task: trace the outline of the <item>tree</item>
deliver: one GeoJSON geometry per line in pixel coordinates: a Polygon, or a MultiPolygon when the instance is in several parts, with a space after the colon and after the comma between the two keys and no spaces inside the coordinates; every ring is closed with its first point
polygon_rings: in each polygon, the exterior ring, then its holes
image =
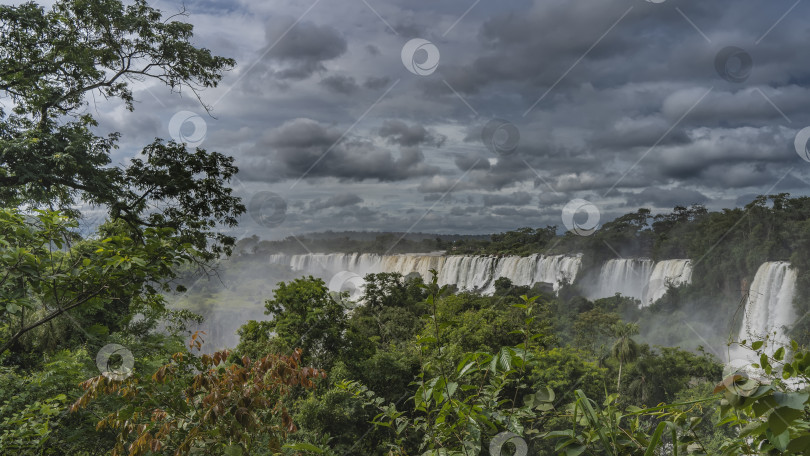
{"type": "MultiPolygon", "coordinates": [[[[191,260],[193,253],[190,247],[179,245],[171,240],[170,229],[146,228],[139,243],[120,232],[105,238],[80,240],[72,230],[77,226],[76,220],[51,211],[37,211],[35,216],[26,217],[17,209],[0,209],[0,291],[0,354],[11,348],[18,363],[24,362],[21,356],[29,350],[18,349],[24,335],[37,334],[29,343],[41,349],[50,341],[66,343],[54,329],[53,320],[80,307],[87,312],[83,321],[87,330],[105,333],[122,329],[128,322],[132,312],[141,312],[147,322],[154,323],[154,318],[167,316],[160,292],[168,290],[168,281],[178,266],[191,260]]],[[[119,226],[108,225],[105,230],[113,234],[119,226]]],[[[34,350],[37,358],[41,355],[41,350],[34,350]]]]}
{"type": "Polygon", "coordinates": [[[165,18],[144,0],[136,0],[126,7],[118,0],[57,0],[49,10],[33,3],[0,6],[0,87],[15,103],[9,114],[0,109],[0,206],[52,207],[78,215],[77,204],[106,207],[111,221],[123,220],[138,240],[146,228],[172,228],[176,237],[195,246],[206,259],[230,250],[234,238],[212,230],[217,223],[233,226],[245,208],[226,185],[237,171],[232,158],[199,148],[189,153],[184,145],[155,139],[127,166],[111,166],[111,152],[116,148],[120,134],[114,132],[102,137],[93,131],[99,124],[89,112],[86,99],[97,94],[105,98],[122,100],[130,111],[134,109],[133,81],[156,80],[165,83],[172,91],[189,90],[199,98],[199,90],[217,85],[223,73],[236,62],[191,45],[192,25],[176,20],[186,13],[165,18]]]}
{"type": "Polygon", "coordinates": [[[280,282],[274,292],[274,298],[265,302],[266,314],[271,315],[273,319],[266,323],[268,329],[275,332],[275,336],[288,349],[302,347],[307,360],[313,360],[319,367],[330,366],[342,348],[347,318],[344,307],[333,299],[323,280],[311,277],[301,278],[288,282],[280,282]]]}
{"type": "Polygon", "coordinates": [[[576,347],[585,349],[597,355],[600,345],[606,347],[610,346],[610,339],[613,334],[612,329],[615,324],[621,321],[620,316],[614,312],[607,312],[603,309],[599,307],[577,314],[573,324],[573,342],[576,347]]]}
{"type": "Polygon", "coordinates": [[[621,385],[622,369],[624,363],[631,362],[638,356],[638,347],[632,336],[639,334],[639,326],[635,323],[624,323],[618,322],[613,327],[613,333],[616,339],[612,347],[611,353],[614,358],[618,360],[619,364],[619,368],[617,384],[617,392],[620,392],[621,385]]]}
{"type": "Polygon", "coordinates": [[[410,289],[407,282],[400,273],[386,273],[384,272],[367,274],[364,279],[363,292],[363,296],[362,300],[365,306],[371,309],[375,309],[385,307],[403,307],[410,306],[424,298],[421,295],[413,296],[408,293],[414,290],[410,289]]]}
{"type": "Polygon", "coordinates": [[[203,267],[222,253],[230,253],[234,238],[214,230],[218,224],[233,226],[245,208],[226,184],[237,171],[231,157],[201,149],[187,150],[185,145],[156,139],[126,165],[111,165],[111,155],[120,137],[116,131],[101,137],[96,131],[99,125],[87,105],[87,98],[98,96],[122,100],[129,111],[134,109],[133,81],[156,80],[165,83],[172,91],[189,90],[198,97],[200,90],[218,85],[223,73],[236,62],[191,45],[192,26],[179,20],[185,13],[166,18],[143,0],[136,0],[126,7],[120,0],[57,0],[49,10],[32,3],[0,6],[0,88],[14,103],[9,113],[0,108],[0,207],[19,207],[21,211],[7,214],[3,221],[10,224],[2,244],[3,261],[16,273],[12,283],[7,275],[3,283],[17,292],[1,314],[0,353],[16,345],[22,337],[74,309],[102,316],[108,321],[82,321],[91,327],[97,322],[115,331],[136,312],[133,306],[150,307],[149,316],[165,316],[165,306],[155,290],[168,283],[181,263],[195,263],[203,267]],[[109,243],[89,251],[95,240],[72,245],[78,238],[68,236],[81,215],[80,207],[104,207],[109,219],[99,227],[97,237],[109,243]],[[58,210],[35,216],[38,207],[58,210]]]}

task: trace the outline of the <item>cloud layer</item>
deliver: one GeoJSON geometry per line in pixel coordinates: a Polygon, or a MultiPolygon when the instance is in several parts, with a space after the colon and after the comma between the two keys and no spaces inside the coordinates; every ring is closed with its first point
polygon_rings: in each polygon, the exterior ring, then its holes
{"type": "MultiPolygon", "coordinates": [[[[285,223],[264,237],[280,237],[305,230],[348,229],[484,233],[526,226],[560,225],[562,207],[575,197],[591,201],[602,213],[602,221],[641,206],[660,212],[679,204],[701,203],[713,209],[743,204],[754,194],[781,191],[808,195],[810,165],[795,152],[796,133],[810,123],[810,63],[803,54],[810,32],[805,20],[810,5],[752,0],[683,3],[616,0],[581,2],[560,0],[453,3],[397,0],[393,1],[303,4],[289,1],[269,6],[252,2],[193,2],[187,5],[199,44],[239,60],[238,68],[204,96],[217,118],[208,117],[204,147],[233,155],[241,169],[237,190],[249,195],[259,191],[275,191],[290,203],[285,223]],[[440,53],[439,65],[431,75],[416,75],[403,65],[401,51],[410,38],[429,40],[440,53]],[[507,130],[490,132],[483,127],[496,118],[515,126],[516,138],[507,130]],[[518,147],[506,154],[496,146],[512,142],[518,147]]],[[[154,136],[167,137],[167,121],[177,110],[203,111],[193,98],[167,98],[162,87],[144,85],[137,93],[142,105],[129,117],[117,106],[107,106],[106,126],[124,133],[123,158],[154,136]]],[[[421,50],[412,57],[416,63],[428,58],[421,50]]],[[[244,230],[257,229],[247,220],[244,230]]]]}

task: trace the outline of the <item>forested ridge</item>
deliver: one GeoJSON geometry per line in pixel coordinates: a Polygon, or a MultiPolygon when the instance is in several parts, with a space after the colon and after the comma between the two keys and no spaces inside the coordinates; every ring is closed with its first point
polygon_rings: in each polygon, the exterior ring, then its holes
{"type": "MultiPolygon", "coordinates": [[[[634,299],[618,296],[590,301],[570,283],[557,294],[498,278],[493,296],[439,286],[435,278],[385,273],[369,274],[360,301],[330,291],[321,278],[289,276],[277,284],[262,283],[246,299],[238,287],[227,292],[260,305],[266,318],[241,322],[236,345],[225,350],[206,350],[206,322],[197,312],[200,303],[178,308],[168,301],[208,293],[205,304],[229,308],[216,288],[187,291],[201,277],[214,277],[243,261],[253,273],[240,279],[261,283],[264,272],[252,260],[266,254],[259,239],[239,242],[227,232],[247,209],[229,186],[238,171],[229,155],[159,139],[144,145],[136,157],[121,165],[110,159],[121,135],[102,131],[87,104],[95,95],[118,100],[133,110],[132,82],[146,78],[166,84],[167,91],[198,91],[215,86],[235,62],[192,44],[193,29],[178,16],[166,17],[143,0],[58,0],[51,9],[32,3],[0,6],[0,88],[10,100],[0,114],[0,454],[63,455],[274,455],[278,454],[395,455],[563,454],[568,455],[745,454],[806,454],[810,448],[810,393],[804,391],[810,374],[806,321],[793,328],[791,344],[779,348],[770,340],[737,341],[758,363],[728,368],[708,348],[691,350],[643,343],[645,327],[676,324],[684,313],[715,314],[732,321],[740,300],[740,284],[764,261],[789,260],[799,275],[798,312],[806,312],[810,199],[778,195],[762,196],[743,208],[710,212],[701,206],[677,207],[672,213],[653,216],[646,208],[606,223],[591,236],[558,235],[556,227],[519,229],[489,238],[405,239],[402,249],[429,247],[465,254],[584,253],[586,272],[613,256],[693,259],[696,267],[692,285],[672,289],[654,306],[640,310],[634,299]],[[104,210],[105,220],[86,235],[78,231],[89,209],[104,210]]],[[[375,251],[396,236],[349,241],[342,248],[375,251]]]]}

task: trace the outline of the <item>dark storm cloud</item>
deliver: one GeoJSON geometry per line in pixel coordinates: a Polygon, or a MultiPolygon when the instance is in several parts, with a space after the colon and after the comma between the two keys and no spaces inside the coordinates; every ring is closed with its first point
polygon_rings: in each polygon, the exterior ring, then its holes
{"type": "Polygon", "coordinates": [[[476,169],[485,170],[490,169],[490,163],[486,157],[477,156],[469,155],[457,155],[454,160],[454,162],[459,170],[463,171],[467,171],[472,169],[476,169]]]}
{"type": "Polygon", "coordinates": [[[375,90],[381,89],[387,87],[392,83],[389,77],[369,77],[363,82],[363,87],[368,89],[375,90]]]}
{"type": "Polygon", "coordinates": [[[515,220],[526,221],[526,219],[538,218],[543,215],[541,211],[534,209],[521,209],[510,207],[497,207],[491,210],[491,214],[499,216],[513,217],[515,220]]]}
{"type": "Polygon", "coordinates": [[[386,120],[381,127],[379,132],[380,136],[385,138],[389,144],[398,144],[404,146],[409,146],[426,145],[440,147],[446,139],[444,136],[428,131],[423,125],[409,125],[402,121],[396,120],[386,120]]]}
{"type": "Polygon", "coordinates": [[[341,220],[341,224],[346,227],[350,227],[355,229],[358,227],[357,223],[361,223],[365,224],[369,222],[374,222],[379,223],[380,220],[383,219],[382,214],[367,207],[353,206],[344,208],[336,214],[334,218],[341,220]]]}
{"type": "Polygon", "coordinates": [[[367,139],[344,137],[340,130],[327,127],[313,120],[300,118],[292,120],[269,132],[245,161],[250,165],[243,168],[246,178],[274,180],[283,179],[297,179],[305,175],[310,178],[321,177],[334,177],[344,181],[360,181],[368,179],[383,181],[397,181],[414,177],[434,175],[439,171],[437,167],[426,164],[423,153],[416,147],[400,147],[397,153],[377,146],[367,139]]]}
{"type": "Polygon", "coordinates": [[[677,205],[703,204],[709,199],[707,196],[693,189],[679,188],[666,189],[654,187],[649,187],[638,193],[627,193],[623,195],[626,199],[629,206],[634,207],[639,207],[651,204],[654,208],[672,208],[677,205]]]}
{"type": "MultiPolygon", "coordinates": [[[[310,231],[338,224],[347,228],[398,229],[412,225],[434,202],[437,206],[415,229],[496,232],[530,223],[560,225],[560,209],[573,198],[593,200],[606,220],[642,205],[659,209],[700,201],[713,209],[732,204],[738,196],[774,191],[810,193],[810,166],[792,150],[795,133],[810,123],[810,62],[804,56],[808,30],[805,19],[809,6],[802,3],[782,18],[793,2],[730,1],[688,2],[517,0],[478,3],[462,18],[470,3],[392,0],[372,3],[380,18],[363,3],[317,4],[296,27],[289,28],[308,6],[290,4],[272,9],[286,18],[269,20],[270,10],[257,2],[227,16],[231,26],[256,13],[251,34],[212,32],[205,46],[222,42],[241,54],[235,77],[222,80],[225,87],[247,73],[217,108],[217,120],[207,118],[208,134],[204,147],[234,152],[243,181],[284,188],[306,175],[296,190],[309,192],[301,211],[310,231]],[[400,62],[401,46],[411,38],[430,39],[442,53],[436,73],[422,77],[411,73],[400,62]],[[500,156],[482,143],[482,128],[494,117],[512,122],[521,135],[514,155],[500,156]],[[719,50],[731,45],[743,48],[754,59],[750,77],[736,84],[723,79],[714,66],[719,50]]],[[[151,114],[142,130],[160,134],[166,125],[153,125],[172,116],[151,114]]],[[[122,131],[134,135],[141,129],[114,116],[122,131]]],[[[150,100],[155,97],[141,90],[139,99],[150,100]]]]}
{"type": "Polygon", "coordinates": [[[321,72],[326,70],[323,62],[338,58],[347,51],[347,42],[337,29],[329,25],[318,25],[311,22],[303,21],[290,28],[296,20],[292,17],[271,21],[266,28],[266,35],[268,46],[273,46],[266,54],[266,58],[280,63],[282,67],[275,72],[275,76],[280,79],[302,80],[307,78],[316,72],[321,72]]]}
{"type": "Polygon", "coordinates": [[[366,51],[371,55],[373,56],[377,56],[381,54],[380,49],[376,46],[372,44],[369,44],[365,46],[366,51]]]}
{"type": "Polygon", "coordinates": [[[357,91],[359,87],[353,77],[340,75],[334,75],[323,78],[319,83],[330,90],[330,91],[342,94],[351,94],[357,91]]]}
{"type": "Polygon", "coordinates": [[[530,204],[532,199],[532,195],[526,192],[514,192],[510,194],[503,194],[483,195],[483,204],[488,207],[495,206],[524,206],[530,204]]]}
{"type": "MultiPolygon", "coordinates": [[[[793,161],[797,158],[794,152],[786,146],[792,143],[794,135],[791,130],[784,127],[742,127],[733,129],[723,128],[698,128],[690,132],[690,143],[661,148],[656,158],[662,174],[667,177],[682,178],[701,177],[714,166],[732,167],[741,164],[758,165],[762,168],[766,165],[793,161]]],[[[735,187],[742,186],[738,183],[735,187]]]]}
{"type": "MultiPolygon", "coordinates": [[[[482,48],[470,62],[451,62],[439,69],[456,91],[475,95],[488,86],[516,82],[529,87],[548,87],[556,83],[561,90],[587,83],[605,87],[622,83],[657,80],[704,81],[717,77],[714,71],[714,58],[723,45],[736,44],[755,54],[756,70],[751,82],[788,81],[790,76],[809,75],[806,65],[798,73],[795,51],[806,38],[799,34],[786,33],[783,28],[758,45],[753,44],[784,10],[763,3],[726,1],[693,3],[680,9],[702,24],[711,43],[707,42],[671,5],[631,4],[622,0],[607,0],[599,2],[573,2],[562,0],[537,1],[520,15],[510,10],[484,19],[479,31],[482,48]],[[559,79],[578,59],[582,59],[565,78],[559,79]],[[615,28],[604,34],[615,23],[615,28]],[[786,43],[797,47],[791,49],[786,43]]],[[[429,83],[434,91],[447,92],[447,86],[440,80],[429,83]]]]}
{"type": "Polygon", "coordinates": [[[363,202],[362,198],[355,194],[349,193],[343,193],[326,199],[326,200],[317,199],[312,201],[309,205],[309,209],[312,210],[317,211],[330,208],[342,207],[354,205],[363,202]]]}
{"type": "Polygon", "coordinates": [[[457,216],[465,216],[476,213],[480,211],[480,207],[470,206],[453,206],[450,211],[450,215],[457,216]]]}
{"type": "Polygon", "coordinates": [[[756,194],[743,194],[736,198],[735,203],[735,207],[739,207],[744,206],[750,203],[758,196],[760,195],[756,194]]]}

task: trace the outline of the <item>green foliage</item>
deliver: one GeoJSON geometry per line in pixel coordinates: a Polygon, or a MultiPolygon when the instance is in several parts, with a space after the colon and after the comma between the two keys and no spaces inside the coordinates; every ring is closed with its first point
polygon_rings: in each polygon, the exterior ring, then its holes
{"type": "Polygon", "coordinates": [[[216,223],[235,225],[237,216],[246,210],[225,185],[236,172],[232,158],[202,149],[189,153],[184,145],[157,139],[127,166],[111,166],[111,154],[116,147],[120,134],[96,135],[97,121],[86,108],[87,99],[98,93],[104,97],[122,99],[130,111],[133,107],[132,82],[149,78],[167,84],[172,90],[189,89],[196,94],[200,88],[217,86],[223,72],[236,64],[233,60],[212,55],[210,51],[191,45],[192,26],[173,17],[166,19],[144,0],[137,0],[126,6],[118,0],[59,0],[48,10],[32,2],[0,6],[0,89],[15,102],[11,113],[0,111],[0,206],[54,207],[77,214],[75,207],[81,203],[106,208],[112,221],[124,220],[133,237],[139,237],[145,228],[172,228],[180,241],[191,243],[210,259],[220,252],[229,251],[234,239],[211,230],[216,223]]]}
{"type": "Polygon", "coordinates": [[[611,356],[619,362],[619,370],[617,382],[617,392],[621,391],[622,368],[624,364],[635,360],[638,355],[638,347],[632,336],[639,334],[639,326],[634,323],[623,323],[619,322],[614,324],[612,328],[613,335],[617,338],[611,348],[611,356]]]}
{"type": "Polygon", "coordinates": [[[274,293],[274,298],[265,302],[266,312],[273,319],[265,324],[268,329],[275,332],[275,337],[288,349],[299,347],[303,348],[307,360],[312,362],[317,366],[326,368],[335,361],[342,346],[347,319],[344,307],[332,298],[323,280],[310,277],[306,279],[296,279],[288,283],[279,283],[274,293]]]}
{"type": "Polygon", "coordinates": [[[65,406],[66,397],[63,393],[51,398],[27,404],[21,409],[15,409],[6,405],[0,406],[0,416],[4,417],[0,425],[1,432],[0,437],[0,446],[4,451],[33,452],[45,444],[52,432],[53,423],[65,406]]]}
{"type": "Polygon", "coordinates": [[[730,373],[714,390],[723,394],[720,410],[720,425],[738,429],[739,439],[727,441],[721,448],[724,455],[765,453],[772,454],[806,454],[810,449],[810,394],[806,390],[810,376],[810,352],[800,349],[795,340],[791,344],[792,359],[789,359],[788,352],[785,347],[777,347],[770,355],[765,349],[765,341],[755,341],[748,347],[759,356],[759,363],[752,364],[748,369],[730,373]],[[801,385],[803,391],[786,385],[782,380],[801,385]]]}
{"type": "Polygon", "coordinates": [[[111,223],[104,228],[110,237],[79,240],[71,230],[77,226],[76,220],[52,211],[36,211],[34,217],[26,217],[18,210],[0,209],[0,266],[4,273],[0,279],[0,356],[9,349],[13,358],[20,362],[30,349],[52,349],[61,342],[50,338],[64,338],[67,334],[49,333],[45,328],[54,329],[54,320],[73,310],[80,310],[86,327],[100,335],[125,328],[134,312],[141,312],[152,322],[168,316],[160,291],[166,291],[176,266],[190,261],[194,256],[192,246],[180,244],[171,238],[171,229],[146,228],[139,242],[117,232],[119,228],[111,223]]]}

